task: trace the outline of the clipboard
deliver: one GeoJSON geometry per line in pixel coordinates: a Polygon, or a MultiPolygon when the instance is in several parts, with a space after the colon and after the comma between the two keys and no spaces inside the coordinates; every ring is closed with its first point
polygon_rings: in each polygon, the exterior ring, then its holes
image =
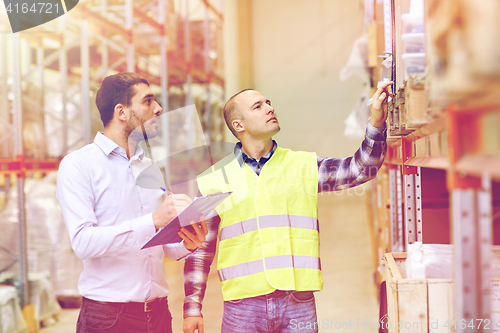
{"type": "Polygon", "coordinates": [[[211,212],[233,192],[223,192],[195,198],[191,204],[174,219],[163,228],[156,233],[141,249],[148,248],[154,246],[180,242],[183,239],[177,234],[181,227],[184,227],[194,234],[195,232],[190,223],[191,221],[200,222],[200,215],[206,216],[211,212]]]}

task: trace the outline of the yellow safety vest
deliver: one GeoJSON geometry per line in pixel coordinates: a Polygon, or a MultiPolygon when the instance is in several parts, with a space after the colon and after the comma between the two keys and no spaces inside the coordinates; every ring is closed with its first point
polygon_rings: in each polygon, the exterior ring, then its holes
{"type": "Polygon", "coordinates": [[[296,152],[278,147],[264,166],[259,176],[245,163],[242,168],[232,154],[198,177],[199,189],[203,195],[231,190],[233,194],[215,209],[220,217],[217,267],[222,287],[224,301],[258,296],[270,293],[277,289],[282,290],[312,291],[321,290],[323,284],[319,254],[319,233],[317,215],[317,199],[318,177],[317,161],[314,153],[296,152]]]}

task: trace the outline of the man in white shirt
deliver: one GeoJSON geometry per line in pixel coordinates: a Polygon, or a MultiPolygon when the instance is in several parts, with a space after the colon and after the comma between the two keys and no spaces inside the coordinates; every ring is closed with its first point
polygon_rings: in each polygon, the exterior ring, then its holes
{"type": "Polygon", "coordinates": [[[73,249],[84,264],[78,287],[83,299],[77,326],[77,333],[101,332],[132,333],[163,333],[172,332],[171,317],[167,302],[168,286],[164,277],[163,257],[179,260],[187,256],[203,242],[207,233],[206,222],[194,226],[195,234],[182,227],[179,236],[184,240],[178,243],[141,249],[144,244],[160,229],[177,216],[192,201],[188,196],[181,194],[171,194],[162,203],[163,189],[146,189],[136,186],[135,180],[139,173],[152,163],[145,155],[144,151],[137,145],[143,138],[143,130],[149,139],[154,137],[158,129],[157,117],[163,110],[156,101],[147,81],[136,73],[119,73],[105,78],[96,96],[96,101],[104,126],[104,133],[98,132],[93,143],[67,155],[60,164],[57,185],[57,198],[60,204],[73,249]]]}

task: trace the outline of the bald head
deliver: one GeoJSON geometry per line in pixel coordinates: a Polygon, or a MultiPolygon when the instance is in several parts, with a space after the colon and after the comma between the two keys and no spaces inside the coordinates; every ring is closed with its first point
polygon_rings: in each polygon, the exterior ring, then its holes
{"type": "Polygon", "coordinates": [[[233,120],[238,119],[242,119],[243,121],[243,116],[241,111],[238,107],[238,96],[243,93],[247,91],[253,91],[253,89],[244,89],[231,97],[227,102],[224,107],[224,118],[227,125],[229,129],[236,138],[238,138],[237,133],[234,128],[232,124],[233,120]]]}

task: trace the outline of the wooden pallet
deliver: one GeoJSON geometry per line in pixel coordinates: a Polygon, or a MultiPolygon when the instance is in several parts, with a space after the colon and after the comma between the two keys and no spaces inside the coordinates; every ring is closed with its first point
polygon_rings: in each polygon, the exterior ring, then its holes
{"type": "Polygon", "coordinates": [[[454,321],[453,304],[453,279],[406,279],[406,269],[405,265],[406,253],[388,253],[385,255],[386,265],[386,277],[387,293],[388,315],[388,327],[390,333],[411,332],[429,332],[436,333],[453,332],[449,325],[454,321]],[[438,323],[437,327],[434,323],[438,323]]]}

